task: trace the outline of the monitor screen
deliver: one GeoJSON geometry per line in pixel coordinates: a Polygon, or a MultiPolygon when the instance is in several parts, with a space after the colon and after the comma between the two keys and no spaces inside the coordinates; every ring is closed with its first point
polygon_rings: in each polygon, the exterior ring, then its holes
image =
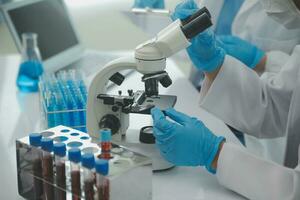
{"type": "Polygon", "coordinates": [[[10,17],[14,27],[21,41],[22,33],[29,32],[33,32],[38,34],[38,46],[40,50],[43,61],[60,53],[69,48],[73,47],[79,43],[78,39],[70,21],[68,14],[65,9],[60,0],[45,0],[11,10],[8,13],[10,17]]]}

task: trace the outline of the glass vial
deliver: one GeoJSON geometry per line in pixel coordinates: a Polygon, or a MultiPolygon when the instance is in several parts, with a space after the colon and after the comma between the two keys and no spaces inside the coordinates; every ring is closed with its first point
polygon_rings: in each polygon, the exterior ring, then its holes
{"type": "Polygon", "coordinates": [[[109,200],[110,196],[110,184],[109,180],[107,176],[109,172],[109,164],[107,160],[101,159],[97,159],[95,163],[96,175],[96,179],[97,195],[97,199],[100,200],[109,200]]]}
{"type": "Polygon", "coordinates": [[[36,33],[23,33],[22,36],[22,47],[23,45],[22,54],[22,59],[17,79],[17,85],[20,91],[23,92],[36,92],[38,91],[38,87],[39,77],[43,73],[43,69],[40,52],[38,46],[37,40],[38,36],[36,33]]]}
{"type": "Polygon", "coordinates": [[[72,196],[72,200],[80,200],[81,198],[81,171],[80,173],[81,150],[78,148],[73,148],[68,151],[68,155],[70,162],[71,160],[70,167],[71,186],[72,196]]]}
{"type": "Polygon", "coordinates": [[[94,155],[90,153],[87,153],[83,155],[81,160],[83,168],[83,176],[84,186],[85,200],[94,200],[94,194],[95,196],[94,187],[95,179],[93,169],[95,164],[95,160],[94,155]]]}
{"type": "Polygon", "coordinates": [[[42,171],[44,182],[44,199],[47,200],[52,200],[54,199],[53,174],[53,157],[51,153],[53,150],[53,140],[50,138],[42,138],[41,143],[42,148],[43,152],[42,161],[42,171]]]}
{"type": "Polygon", "coordinates": [[[107,160],[111,158],[111,138],[112,140],[111,134],[111,130],[109,129],[103,129],[101,130],[100,131],[101,148],[101,158],[106,159],[107,159],[107,160]]]}
{"type": "Polygon", "coordinates": [[[33,182],[33,198],[36,199],[42,199],[43,193],[43,182],[41,181],[42,175],[42,151],[38,148],[42,145],[41,144],[42,135],[38,133],[31,133],[29,136],[29,140],[30,144],[32,147],[32,149],[31,149],[33,157],[32,158],[32,169],[34,177],[33,182]]]}
{"type": "Polygon", "coordinates": [[[55,156],[55,162],[56,174],[56,178],[55,180],[56,184],[55,199],[58,200],[66,200],[66,164],[65,166],[66,157],[65,159],[66,153],[66,144],[62,143],[55,143],[53,149],[55,156]]]}

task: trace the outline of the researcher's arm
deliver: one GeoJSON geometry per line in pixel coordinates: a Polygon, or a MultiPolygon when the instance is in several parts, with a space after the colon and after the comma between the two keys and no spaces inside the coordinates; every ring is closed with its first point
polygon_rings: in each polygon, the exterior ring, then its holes
{"type": "Polygon", "coordinates": [[[266,65],[272,65],[277,63],[273,60],[287,60],[279,73],[267,80],[261,80],[259,76],[253,70],[246,67],[243,63],[232,57],[226,56],[222,66],[212,72],[206,72],[206,77],[201,92],[201,99],[200,106],[221,119],[226,123],[237,129],[257,137],[266,138],[271,138],[281,136],[285,133],[287,122],[290,102],[295,85],[298,78],[300,58],[300,45],[294,49],[293,55],[289,56],[285,54],[269,54],[266,65]]]}
{"type": "Polygon", "coordinates": [[[218,44],[218,46],[222,47],[225,51],[227,55],[229,55],[235,58],[243,63],[248,67],[252,69],[258,73],[259,74],[263,73],[266,69],[265,67],[266,63],[267,57],[266,53],[261,49],[255,45],[247,41],[235,36],[231,35],[218,35],[216,39],[218,44]]]}
{"type": "Polygon", "coordinates": [[[153,125],[154,135],[156,139],[156,144],[162,156],[167,160],[177,166],[192,166],[196,167],[205,166],[207,170],[213,173],[217,173],[217,177],[220,183],[224,186],[250,199],[263,200],[267,199],[278,200],[291,200],[300,198],[299,182],[300,172],[292,169],[285,168],[274,163],[263,160],[246,152],[244,148],[227,143],[224,137],[216,135],[207,128],[200,120],[177,111],[173,109],[168,109],[164,112],[154,107],[151,111],[153,119],[153,125]]]}
{"type": "Polygon", "coordinates": [[[254,156],[245,151],[247,149],[228,143],[224,143],[220,148],[219,155],[216,156],[217,160],[217,176],[218,180],[223,186],[240,194],[250,199],[261,200],[271,199],[274,200],[293,200],[300,199],[300,173],[299,168],[293,169],[286,168],[277,164],[254,156]]]}

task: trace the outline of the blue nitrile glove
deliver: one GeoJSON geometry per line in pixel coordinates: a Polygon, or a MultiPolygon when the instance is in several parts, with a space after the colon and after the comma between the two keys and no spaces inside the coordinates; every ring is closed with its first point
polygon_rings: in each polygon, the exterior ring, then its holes
{"type": "Polygon", "coordinates": [[[218,44],[220,46],[227,52],[225,53],[234,57],[239,60],[252,69],[256,67],[259,62],[264,58],[265,54],[266,53],[254,45],[236,36],[225,35],[223,36],[217,36],[218,44]]]}
{"type": "Polygon", "coordinates": [[[160,9],[164,9],[165,7],[165,5],[164,0],[135,0],[133,7],[136,8],[147,8],[145,7],[160,9]]]}
{"type": "MultiPolygon", "coordinates": [[[[217,46],[216,38],[213,32],[209,29],[199,34],[190,41],[191,45],[187,49],[188,54],[194,65],[200,70],[207,72],[211,72],[215,70],[222,65],[225,57],[225,51],[221,47],[217,46]]],[[[187,0],[177,5],[174,12],[171,16],[172,20],[180,19],[184,19],[188,17],[198,11],[199,9],[196,3],[192,0],[187,0]]]]}
{"type": "Polygon", "coordinates": [[[171,18],[174,22],[177,19],[185,19],[198,11],[199,9],[197,5],[194,0],[185,0],[177,5],[174,11],[171,16],[171,18]]]}
{"type": "Polygon", "coordinates": [[[212,163],[218,151],[220,143],[226,139],[223,137],[218,137],[213,134],[203,123],[195,118],[190,117],[173,109],[167,109],[165,112],[167,116],[171,118],[174,122],[168,121],[162,111],[157,108],[153,108],[151,111],[154,123],[154,134],[156,139],[156,143],[163,157],[170,162],[178,166],[205,166],[210,173],[215,173],[215,170],[211,168],[212,163]]]}

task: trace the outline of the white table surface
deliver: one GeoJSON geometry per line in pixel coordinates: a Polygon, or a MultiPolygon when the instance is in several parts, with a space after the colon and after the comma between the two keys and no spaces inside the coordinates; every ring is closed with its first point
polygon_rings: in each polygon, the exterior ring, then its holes
{"type": "MultiPolygon", "coordinates": [[[[0,57],[0,134],[2,138],[0,140],[0,157],[2,160],[0,166],[0,199],[5,199],[9,200],[20,199],[17,188],[15,148],[15,140],[25,136],[34,131],[40,131],[41,117],[38,100],[38,94],[23,94],[18,92],[15,82],[18,69],[19,60],[19,56],[8,56],[4,57],[0,57]]],[[[171,170],[153,174],[153,200],[165,200],[169,199],[176,200],[180,200],[184,199],[191,200],[202,200],[206,199],[210,200],[245,199],[219,185],[216,177],[210,174],[200,167],[193,168],[189,167],[177,167],[171,170]]],[[[167,89],[160,89],[161,93],[175,94],[178,98],[175,108],[181,111],[199,118],[216,134],[225,136],[229,142],[239,144],[238,140],[233,135],[224,123],[212,115],[199,108],[198,103],[198,93],[177,67],[173,61],[169,60],[167,70],[173,80],[171,87],[167,89]]],[[[140,81],[140,75],[135,73],[129,76],[121,87],[112,90],[114,93],[121,88],[125,91],[128,89],[142,89],[143,85],[140,81]]],[[[130,124],[130,129],[139,129],[143,126],[152,122],[149,116],[134,115],[129,119],[135,122],[130,124]]]]}

